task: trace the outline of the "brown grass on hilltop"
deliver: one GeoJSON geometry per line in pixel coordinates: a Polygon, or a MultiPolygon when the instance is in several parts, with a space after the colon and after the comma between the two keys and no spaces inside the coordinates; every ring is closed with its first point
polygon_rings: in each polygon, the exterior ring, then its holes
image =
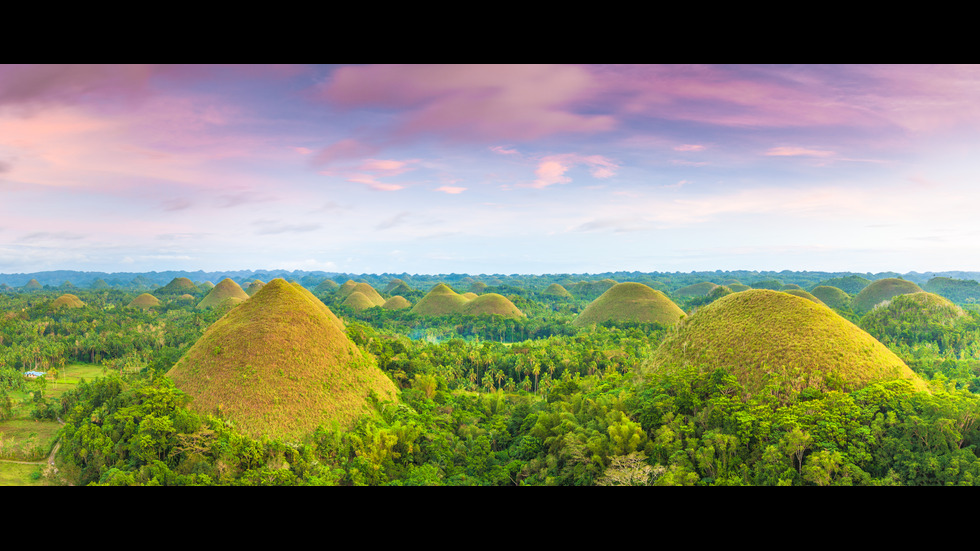
{"type": "Polygon", "coordinates": [[[373,391],[386,400],[395,399],[397,391],[393,383],[376,365],[372,357],[361,352],[325,312],[329,310],[321,301],[318,306],[296,286],[277,278],[267,284],[251,298],[215,322],[167,374],[177,386],[193,398],[190,407],[204,413],[217,413],[230,420],[242,431],[254,437],[266,436],[298,440],[318,427],[335,421],[347,428],[360,417],[371,412],[367,394],[373,391]]]}
{"type": "Polygon", "coordinates": [[[651,376],[664,372],[672,372],[690,367],[701,371],[725,368],[733,373],[748,394],[756,394],[768,385],[775,385],[783,392],[798,392],[805,388],[848,391],[860,388],[871,382],[902,378],[909,380],[920,390],[926,389],[925,382],[907,367],[901,359],[873,337],[826,306],[784,292],[758,289],[731,294],[703,307],[677,325],[675,331],[666,338],[644,367],[643,372],[651,376]]]}

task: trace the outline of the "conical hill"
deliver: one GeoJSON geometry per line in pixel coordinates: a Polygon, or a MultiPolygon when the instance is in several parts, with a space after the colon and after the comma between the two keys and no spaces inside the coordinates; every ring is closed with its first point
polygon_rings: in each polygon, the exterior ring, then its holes
{"type": "Polygon", "coordinates": [[[366,295],[359,291],[354,291],[348,295],[342,304],[351,308],[356,311],[362,310],[376,306],[366,295]]]}
{"type": "Polygon", "coordinates": [[[890,340],[904,342],[911,345],[920,340],[933,340],[937,327],[951,327],[968,318],[968,314],[960,307],[940,295],[927,292],[919,292],[899,295],[879,304],[860,319],[858,326],[886,342],[890,340]]]}
{"type": "Polygon", "coordinates": [[[460,312],[465,315],[477,316],[482,315],[497,315],[516,318],[527,316],[519,309],[508,298],[496,293],[488,293],[486,294],[477,296],[462,306],[460,312]]]}
{"type": "Polygon", "coordinates": [[[85,303],[79,299],[79,297],[73,294],[64,294],[53,301],[50,307],[52,310],[81,308],[85,306],[85,303]]]}
{"type": "Polygon", "coordinates": [[[411,312],[415,314],[432,316],[447,315],[459,312],[464,304],[468,302],[466,298],[454,291],[442,282],[434,286],[425,296],[416,303],[411,312]]]}
{"type": "Polygon", "coordinates": [[[627,321],[657,323],[668,325],[676,323],[686,314],[663,293],[643,284],[634,282],[617,283],[588,305],[572,322],[574,326],[582,326],[609,321],[627,321]]]}
{"type": "Polygon", "coordinates": [[[408,308],[412,306],[411,302],[406,299],[400,295],[395,295],[386,301],[382,306],[383,308],[391,310],[396,310],[401,309],[408,308]]]}
{"type": "Polygon", "coordinates": [[[278,278],[266,284],[261,290],[213,324],[168,373],[176,386],[192,397],[190,407],[202,413],[218,413],[230,420],[243,432],[254,437],[266,436],[288,439],[298,439],[320,426],[336,422],[347,428],[362,415],[370,413],[369,394],[374,391],[384,400],[395,399],[397,391],[395,385],[376,365],[372,357],[362,353],[324,311],[296,286],[278,278]]]}
{"type": "Polygon", "coordinates": [[[359,292],[369,299],[372,305],[379,306],[384,305],[385,299],[371,285],[365,282],[355,282],[352,280],[347,280],[337,291],[337,296],[344,299],[354,292],[359,292]]]}
{"type": "Polygon", "coordinates": [[[674,372],[690,367],[701,370],[728,369],[749,394],[759,393],[766,385],[776,385],[783,390],[799,391],[805,388],[853,390],[872,382],[900,378],[910,380],[918,389],[925,389],[925,382],[907,367],[902,360],[876,339],[826,306],[779,291],[756,289],[731,294],[703,307],[679,324],[674,332],[666,338],[644,366],[643,372],[649,375],[674,372]]]}
{"type": "Polygon", "coordinates": [[[919,292],[923,291],[920,287],[911,281],[895,278],[885,278],[874,281],[859,292],[852,300],[852,306],[855,312],[863,313],[868,311],[878,304],[900,294],[905,294],[919,292]]]}
{"type": "Polygon", "coordinates": [[[130,307],[145,309],[154,307],[158,307],[162,304],[159,299],[153,295],[148,293],[142,293],[131,301],[128,305],[130,307]]]}
{"type": "Polygon", "coordinates": [[[572,296],[566,288],[561,285],[557,283],[551,283],[542,293],[543,295],[551,297],[562,298],[572,298],[572,296]]]}
{"type": "Polygon", "coordinates": [[[188,278],[184,277],[178,277],[173,279],[165,286],[154,290],[153,294],[159,296],[163,296],[200,293],[200,291],[196,285],[188,278]]]}
{"type": "Polygon", "coordinates": [[[216,285],[211,290],[197,305],[197,309],[205,309],[221,307],[226,307],[241,303],[249,299],[249,295],[244,291],[238,283],[229,278],[225,278],[216,285]]]}
{"type": "Polygon", "coordinates": [[[819,285],[811,290],[811,294],[819,299],[825,304],[831,308],[840,309],[848,307],[851,301],[851,296],[841,289],[833,286],[823,285],[819,285]]]}

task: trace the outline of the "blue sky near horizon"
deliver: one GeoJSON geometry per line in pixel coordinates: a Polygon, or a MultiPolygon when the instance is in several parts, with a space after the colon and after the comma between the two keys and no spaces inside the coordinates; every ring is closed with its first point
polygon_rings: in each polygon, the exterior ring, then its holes
{"type": "Polygon", "coordinates": [[[0,273],[52,270],[121,271],[295,269],[366,273],[591,273],[613,271],[788,270],[879,272],[980,270],[979,164],[980,66],[579,66],[575,65],[239,66],[186,66],[0,65],[0,273]]]}

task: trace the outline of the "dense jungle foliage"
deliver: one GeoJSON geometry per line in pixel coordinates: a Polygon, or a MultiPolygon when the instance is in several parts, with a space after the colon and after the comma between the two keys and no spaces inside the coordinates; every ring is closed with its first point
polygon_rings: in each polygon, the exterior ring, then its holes
{"type": "MultiPolygon", "coordinates": [[[[60,290],[0,293],[0,416],[10,417],[12,397],[19,391],[34,390],[30,416],[62,421],[57,482],[80,485],[943,485],[980,484],[980,395],[980,314],[972,310],[954,325],[933,324],[915,332],[909,323],[868,320],[862,327],[891,348],[930,383],[931,393],[915,392],[906,381],[874,383],[854,392],[789,392],[775,386],[750,396],[730,373],[720,369],[641,379],[637,370],[671,330],[666,326],[626,322],[576,328],[569,323],[594,297],[557,298],[517,285],[496,285],[485,289],[507,296],[528,317],[462,316],[420,317],[405,310],[347,309],[328,293],[319,297],[347,323],[347,335],[363,350],[369,352],[400,389],[399,401],[374,400],[375,416],[366,417],[351,429],[325,425],[303,440],[290,442],[244,437],[228,419],[196,413],[186,407],[188,398],[163,375],[223,312],[195,310],[193,302],[171,300],[147,311],[125,307],[139,292],[120,289],[74,290],[86,308],[51,310],[60,290]],[[57,399],[45,398],[44,383],[24,379],[27,369],[52,373],[78,362],[104,366],[104,376],[83,382],[57,399]]],[[[713,297],[674,298],[689,313],[713,297]]],[[[691,282],[679,279],[666,284],[675,289],[691,282]]],[[[776,285],[768,278],[758,281],[765,288],[776,285]]],[[[839,313],[857,322],[853,311],[839,313]]]]}

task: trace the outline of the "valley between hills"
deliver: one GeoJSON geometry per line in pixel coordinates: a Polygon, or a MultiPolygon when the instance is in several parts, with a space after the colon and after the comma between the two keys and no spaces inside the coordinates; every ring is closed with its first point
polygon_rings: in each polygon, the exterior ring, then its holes
{"type": "Polygon", "coordinates": [[[464,486],[924,486],[980,484],[980,273],[698,272],[612,272],[601,274],[345,274],[293,271],[101,273],[67,271],[0,275],[0,485],[41,486],[81,485],[464,486]]]}

